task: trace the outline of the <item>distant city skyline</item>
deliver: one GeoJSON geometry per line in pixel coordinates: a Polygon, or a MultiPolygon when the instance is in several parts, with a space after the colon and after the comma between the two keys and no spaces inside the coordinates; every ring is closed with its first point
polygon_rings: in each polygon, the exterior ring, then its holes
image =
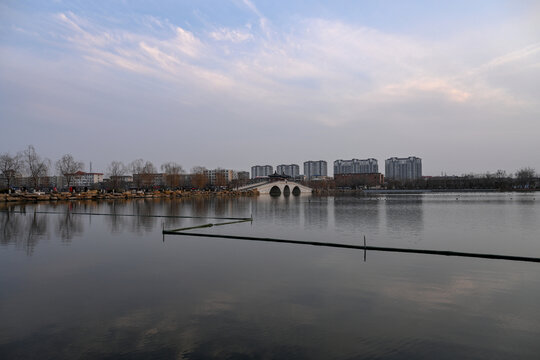
{"type": "MultiPolygon", "coordinates": [[[[252,178],[267,176],[284,168],[298,166],[292,173],[306,176],[306,164],[311,163],[315,164],[320,162],[325,163],[322,172],[326,174],[325,176],[334,177],[337,162],[341,168],[340,173],[374,173],[378,172],[386,176],[388,171],[386,166],[379,168],[377,164],[379,159],[371,157],[367,159],[354,159],[345,160],[341,159],[329,160],[312,160],[302,161],[298,163],[290,162],[288,165],[282,164],[275,166],[276,162],[271,162],[265,165],[253,165],[235,168],[219,165],[212,167],[199,164],[189,167],[174,159],[168,159],[167,161],[155,162],[146,158],[133,159],[129,161],[120,161],[127,167],[127,173],[132,173],[129,169],[131,163],[136,160],[150,161],[155,166],[157,173],[162,173],[158,170],[162,166],[172,161],[180,165],[185,173],[190,173],[195,168],[204,168],[207,170],[228,170],[238,172],[244,172],[252,178]],[[351,165],[357,163],[358,169],[351,165]],[[328,169],[327,163],[332,164],[328,169]],[[299,171],[301,167],[304,171],[299,171]]],[[[423,170],[422,158],[414,155],[408,155],[406,156],[394,156],[380,160],[384,164],[395,158],[401,158],[405,159],[410,158],[418,159],[421,163],[419,172],[420,176],[456,176],[473,174],[478,175],[489,173],[493,174],[498,171],[505,171],[508,176],[512,175],[517,171],[529,166],[521,166],[511,171],[506,169],[498,168],[492,171],[473,171],[457,173],[452,173],[444,171],[440,173],[427,173],[423,170]]],[[[108,174],[107,169],[112,161],[118,161],[116,159],[106,162],[105,168],[96,168],[93,161],[86,163],[82,161],[82,171],[89,173],[103,173],[107,178],[108,174]]],[[[48,175],[58,175],[55,166],[55,162],[60,159],[51,158],[37,151],[38,155],[50,161],[48,175]]],[[[22,154],[24,149],[17,151],[12,151],[6,152],[13,156],[18,153],[22,154]]],[[[290,169],[283,171],[284,174],[289,175],[290,169]]],[[[532,167],[539,175],[540,169],[532,167]]],[[[69,152],[65,154],[74,155],[69,152]]]]}
{"type": "Polygon", "coordinates": [[[0,153],[22,151],[29,145],[54,162],[67,152],[95,171],[105,172],[112,160],[128,163],[141,157],[158,165],[173,160],[188,170],[195,166],[249,171],[253,164],[301,164],[310,159],[323,159],[329,163],[328,175],[333,176],[333,160],[376,158],[382,165],[386,158],[416,156],[422,159],[423,175],[482,173],[503,170],[512,173],[526,165],[540,171],[540,86],[540,2],[491,0],[439,2],[414,1],[356,2],[303,1],[269,2],[244,0],[183,2],[53,1],[0,2],[0,153]]]}

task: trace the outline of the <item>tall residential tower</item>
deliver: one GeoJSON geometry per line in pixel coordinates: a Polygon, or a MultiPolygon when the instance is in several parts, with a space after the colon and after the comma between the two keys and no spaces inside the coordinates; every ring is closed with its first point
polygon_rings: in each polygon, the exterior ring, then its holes
{"type": "Polygon", "coordinates": [[[323,160],[318,160],[320,161],[308,161],[304,162],[304,175],[306,179],[306,180],[310,180],[311,178],[318,177],[326,177],[327,175],[327,162],[323,160]]]}
{"type": "Polygon", "coordinates": [[[360,159],[342,160],[334,160],[334,175],[339,174],[359,174],[378,173],[378,161],[373,158],[370,158],[361,160],[360,159]]]}
{"type": "Polygon", "coordinates": [[[251,178],[254,179],[260,177],[265,177],[271,175],[273,172],[273,167],[270,165],[262,165],[264,166],[258,165],[256,165],[251,167],[251,178]]]}
{"type": "Polygon", "coordinates": [[[299,170],[299,165],[295,164],[293,164],[287,165],[283,164],[277,166],[277,173],[280,175],[286,175],[291,177],[294,178],[298,177],[300,175],[299,170]]]}
{"type": "Polygon", "coordinates": [[[389,180],[398,180],[402,181],[413,180],[418,179],[422,177],[422,162],[421,158],[412,156],[407,158],[400,158],[394,157],[390,158],[385,161],[385,177],[389,180]]]}

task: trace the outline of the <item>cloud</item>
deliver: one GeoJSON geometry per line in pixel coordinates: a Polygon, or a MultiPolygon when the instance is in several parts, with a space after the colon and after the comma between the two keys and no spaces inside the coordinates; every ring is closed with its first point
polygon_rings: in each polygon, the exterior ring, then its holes
{"type": "Polygon", "coordinates": [[[481,66],[478,70],[483,71],[491,70],[497,67],[507,64],[521,61],[529,59],[531,57],[540,53],[540,43],[536,43],[525,47],[501,56],[499,56],[485,64],[481,66]]]}
{"type": "Polygon", "coordinates": [[[243,0],[243,4],[252,12],[259,18],[259,25],[261,29],[267,38],[270,38],[271,34],[271,26],[269,21],[257,8],[250,0],[243,0]]]}
{"type": "MultiPolygon", "coordinates": [[[[145,18],[163,30],[157,35],[142,35],[122,29],[105,29],[71,13],[57,14],[58,21],[64,25],[64,32],[59,35],[94,62],[120,67],[124,69],[200,88],[224,89],[237,95],[240,101],[256,100],[271,106],[280,105],[294,108],[298,100],[317,103],[316,107],[336,112],[337,116],[312,116],[331,126],[350,121],[355,117],[344,115],[352,111],[336,110],[343,107],[357,108],[356,104],[367,102],[384,103],[422,100],[427,96],[458,104],[477,100],[503,102],[509,105],[524,105],[523,99],[517,100],[508,89],[494,87],[489,81],[490,75],[500,66],[526,62],[538,54],[540,47],[537,43],[493,59],[484,64],[455,70],[449,58],[457,55],[447,53],[442,45],[427,41],[381,31],[372,28],[322,19],[305,19],[297,26],[273,38],[259,37],[248,31],[223,27],[198,35],[179,26],[163,26],[165,22],[153,17],[145,18]],[[212,41],[235,43],[242,46],[233,52],[227,47],[213,46],[212,41]]],[[[244,4],[260,18],[265,18],[252,3],[246,0],[244,4]]],[[[529,65],[534,69],[535,61],[529,65]]]]}
{"type": "Polygon", "coordinates": [[[220,29],[213,31],[209,34],[210,38],[219,41],[229,41],[234,43],[238,43],[254,39],[251,33],[237,29],[220,28],[220,29]]]}

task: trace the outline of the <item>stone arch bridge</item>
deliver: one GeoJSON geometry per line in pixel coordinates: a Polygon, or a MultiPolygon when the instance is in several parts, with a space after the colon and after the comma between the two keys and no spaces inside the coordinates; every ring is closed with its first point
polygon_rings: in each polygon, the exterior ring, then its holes
{"type": "Polygon", "coordinates": [[[269,194],[273,196],[277,196],[281,195],[288,196],[292,195],[297,196],[303,194],[312,194],[312,189],[308,187],[293,181],[282,180],[280,181],[270,181],[243,186],[238,189],[240,191],[257,190],[261,194],[269,194]]]}

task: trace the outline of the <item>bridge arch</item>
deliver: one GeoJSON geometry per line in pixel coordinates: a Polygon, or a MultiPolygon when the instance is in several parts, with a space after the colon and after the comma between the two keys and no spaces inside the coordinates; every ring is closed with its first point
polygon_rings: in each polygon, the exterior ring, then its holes
{"type": "Polygon", "coordinates": [[[280,196],[282,192],[278,185],[274,185],[270,190],[269,194],[272,196],[280,196]]]}
{"type": "Polygon", "coordinates": [[[292,191],[292,195],[297,196],[299,196],[301,193],[301,191],[299,187],[298,186],[294,186],[293,190],[292,191]]]}
{"type": "Polygon", "coordinates": [[[290,196],[291,193],[290,188],[288,185],[285,185],[283,188],[283,195],[286,196],[290,196]]]}

